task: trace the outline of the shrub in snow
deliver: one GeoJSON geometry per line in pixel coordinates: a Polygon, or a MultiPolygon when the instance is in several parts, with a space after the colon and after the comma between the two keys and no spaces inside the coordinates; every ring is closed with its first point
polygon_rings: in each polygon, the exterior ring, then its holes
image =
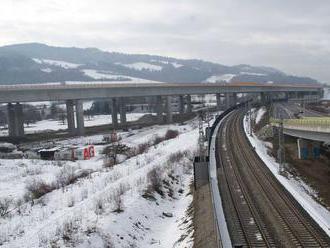
{"type": "Polygon", "coordinates": [[[140,154],[142,154],[146,152],[150,146],[151,145],[147,142],[145,143],[139,144],[137,148],[137,155],[140,154]]]}
{"type": "Polygon", "coordinates": [[[110,168],[114,166],[115,164],[115,160],[111,157],[106,157],[108,156],[104,157],[103,162],[103,167],[106,168],[110,168]]]}
{"type": "Polygon", "coordinates": [[[56,188],[55,186],[51,184],[47,184],[47,183],[40,179],[33,179],[27,183],[26,188],[32,200],[35,199],[37,199],[48,193],[52,191],[56,188]]]}
{"type": "Polygon", "coordinates": [[[77,219],[72,219],[74,220],[69,220],[64,223],[63,226],[62,233],[62,237],[63,241],[67,244],[75,245],[76,241],[75,239],[75,235],[78,231],[79,227],[81,224],[81,220],[77,219]]]}
{"type": "Polygon", "coordinates": [[[69,207],[73,207],[75,203],[75,200],[73,196],[72,196],[68,198],[67,205],[69,207]]]}
{"type": "Polygon", "coordinates": [[[37,175],[41,174],[42,170],[41,166],[35,166],[29,165],[26,169],[26,174],[29,175],[37,175]]]}
{"type": "Polygon", "coordinates": [[[99,198],[95,201],[95,214],[98,215],[102,214],[104,212],[105,206],[105,202],[103,198],[101,197],[99,198]]]}
{"type": "Polygon", "coordinates": [[[163,170],[159,167],[155,167],[154,169],[148,172],[147,177],[149,183],[148,187],[148,191],[151,192],[156,192],[161,195],[163,196],[162,186],[163,174],[163,170]]]}
{"type": "Polygon", "coordinates": [[[171,129],[167,130],[167,131],[164,137],[166,141],[167,140],[176,138],[179,134],[180,133],[176,130],[172,130],[171,129]]]}
{"type": "Polygon", "coordinates": [[[13,203],[12,199],[5,197],[7,198],[1,198],[0,201],[0,217],[5,217],[9,214],[10,210],[11,205],[12,207],[12,201],[13,203]]]}
{"type": "Polygon", "coordinates": [[[16,151],[16,146],[10,143],[0,143],[0,153],[9,153],[14,151],[15,149],[16,151]]]}
{"type": "Polygon", "coordinates": [[[67,165],[63,167],[57,175],[56,177],[59,187],[62,187],[72,183],[75,179],[75,175],[74,173],[75,171],[73,167],[68,165],[67,165]]]}
{"type": "Polygon", "coordinates": [[[154,137],[153,145],[155,146],[164,141],[165,140],[164,137],[161,137],[157,135],[154,137]]]}
{"type": "Polygon", "coordinates": [[[124,209],[123,211],[124,206],[122,198],[122,195],[118,192],[114,197],[114,208],[113,212],[120,213],[124,211],[124,209]]]}
{"type": "Polygon", "coordinates": [[[173,163],[177,163],[178,162],[184,157],[185,157],[186,153],[184,152],[178,152],[171,154],[169,158],[169,162],[173,164],[173,163]]]}
{"type": "Polygon", "coordinates": [[[121,154],[126,154],[127,152],[130,148],[126,145],[118,143],[114,143],[110,145],[105,147],[102,152],[105,156],[103,167],[111,167],[116,164],[117,164],[118,155],[121,154]]]}
{"type": "Polygon", "coordinates": [[[88,190],[89,189],[85,188],[81,191],[81,200],[83,200],[87,198],[88,198],[88,190]]]}

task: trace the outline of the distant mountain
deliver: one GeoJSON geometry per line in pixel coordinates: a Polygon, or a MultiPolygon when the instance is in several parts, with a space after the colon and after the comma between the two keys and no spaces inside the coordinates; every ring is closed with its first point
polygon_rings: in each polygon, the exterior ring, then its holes
{"type": "Polygon", "coordinates": [[[37,43],[30,43],[28,44],[20,44],[0,47],[0,84],[35,83],[60,82],[67,81],[123,81],[146,82],[154,81],[163,82],[191,83],[208,82],[250,82],[284,84],[314,84],[318,83],[315,79],[288,75],[276,69],[268,67],[258,67],[247,65],[228,66],[195,59],[189,60],[180,59],[151,55],[145,55],[127,54],[112,52],[107,52],[94,48],[55,47],[37,43]]]}

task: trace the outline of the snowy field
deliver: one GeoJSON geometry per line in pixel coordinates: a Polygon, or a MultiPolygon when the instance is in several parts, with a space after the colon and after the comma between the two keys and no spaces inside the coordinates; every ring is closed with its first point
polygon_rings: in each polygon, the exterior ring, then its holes
{"type": "MultiPolygon", "coordinates": [[[[279,169],[279,165],[272,156],[269,155],[267,151],[267,142],[260,141],[254,133],[252,138],[249,134],[249,123],[245,117],[244,124],[245,132],[249,140],[254,147],[256,151],[259,156],[278,180],[295,198],[300,204],[320,226],[329,236],[330,234],[330,212],[324,207],[317,202],[313,197],[317,197],[316,192],[302,181],[290,175],[288,178],[283,176],[278,173],[279,169]]],[[[263,110],[258,111],[258,115],[262,115],[263,110]]]]}
{"type": "Polygon", "coordinates": [[[229,82],[230,82],[232,78],[236,76],[235,74],[224,74],[222,75],[214,75],[206,79],[205,82],[214,83],[220,82],[224,81],[228,83],[229,82]]]}
{"type": "MultiPolygon", "coordinates": [[[[25,133],[27,134],[44,132],[49,131],[67,130],[67,124],[57,120],[42,120],[28,126],[25,126],[25,133]]],[[[87,127],[103,125],[112,123],[112,119],[111,115],[96,115],[90,118],[89,118],[85,116],[85,127],[87,127]]],[[[149,113],[127,113],[127,120],[128,122],[135,121],[142,117],[144,115],[149,113]]],[[[8,131],[7,129],[5,130],[0,130],[0,136],[8,136],[8,131]]]]}
{"type": "MultiPolygon", "coordinates": [[[[113,81],[104,81],[90,82],[94,84],[96,83],[100,84],[105,83],[114,83],[118,84],[125,83],[125,84],[130,83],[134,84],[137,83],[142,83],[140,84],[149,83],[161,83],[163,82],[143,79],[124,75],[114,74],[110,71],[101,71],[90,69],[85,69],[81,71],[86,75],[96,80],[104,80],[108,79],[113,81]],[[123,78],[128,79],[123,81],[118,81],[118,78],[123,78]]],[[[68,84],[74,84],[74,82],[68,82],[68,84]]],[[[76,82],[79,83],[86,83],[84,82],[76,82]]]]}
{"type": "Polygon", "coordinates": [[[324,98],[322,99],[326,100],[330,100],[330,88],[325,88],[324,91],[324,98]]]}
{"type": "MultiPolygon", "coordinates": [[[[103,145],[95,145],[96,156],[90,160],[72,162],[68,161],[49,161],[24,159],[14,160],[0,160],[0,200],[7,196],[12,200],[9,214],[5,217],[0,217],[0,246],[5,247],[134,247],[193,247],[192,232],[187,231],[191,223],[191,219],[187,212],[192,200],[189,187],[192,181],[192,163],[193,153],[197,148],[198,131],[196,119],[183,125],[171,125],[155,126],[129,132],[118,133],[122,138],[121,143],[133,148],[155,139],[155,135],[164,136],[169,129],[178,131],[179,135],[175,138],[163,141],[156,145],[150,145],[145,152],[131,157],[120,157],[120,162],[114,166],[109,168],[104,166],[103,145]],[[64,171],[82,172],[89,171],[88,175],[61,187],[56,187],[38,199],[31,201],[27,193],[28,186],[39,180],[43,180],[48,185],[55,185],[64,171]],[[156,173],[160,179],[160,187],[164,195],[149,190],[151,185],[155,185],[155,177],[150,176],[156,173]]],[[[98,143],[102,141],[103,135],[73,138],[56,142],[63,145],[73,144],[80,145],[98,143]]]]}

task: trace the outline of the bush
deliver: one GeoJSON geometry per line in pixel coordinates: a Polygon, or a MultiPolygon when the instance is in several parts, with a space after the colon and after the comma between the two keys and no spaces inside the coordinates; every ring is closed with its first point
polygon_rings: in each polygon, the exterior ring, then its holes
{"type": "Polygon", "coordinates": [[[144,143],[138,145],[136,153],[138,154],[142,154],[146,152],[148,150],[149,146],[150,146],[148,142],[144,143]]]}
{"type": "Polygon", "coordinates": [[[77,179],[77,178],[75,175],[75,171],[73,167],[67,165],[63,167],[58,174],[57,173],[56,179],[58,186],[59,187],[63,187],[70,184],[74,183],[77,179]]]}
{"type": "Polygon", "coordinates": [[[157,145],[165,140],[164,137],[161,137],[157,135],[158,136],[155,136],[153,143],[153,145],[157,145]]]}
{"type": "Polygon", "coordinates": [[[178,152],[171,154],[169,158],[169,162],[172,163],[176,163],[180,161],[184,156],[185,155],[184,152],[178,152]]]}
{"type": "Polygon", "coordinates": [[[47,183],[39,179],[35,179],[31,181],[26,185],[27,192],[28,191],[31,196],[32,199],[37,199],[48,193],[52,191],[57,188],[53,185],[47,184],[47,183]]]}
{"type": "Polygon", "coordinates": [[[12,199],[8,198],[4,198],[0,199],[0,217],[5,217],[9,214],[10,210],[9,210],[12,204],[12,199]]]}
{"type": "Polygon", "coordinates": [[[95,214],[99,215],[103,213],[105,209],[105,202],[103,198],[101,197],[97,199],[95,203],[95,214]]]}
{"type": "Polygon", "coordinates": [[[149,182],[149,191],[154,191],[161,195],[163,195],[162,186],[163,171],[159,168],[161,167],[157,167],[147,173],[147,178],[149,182]]]}
{"type": "Polygon", "coordinates": [[[75,243],[75,235],[78,231],[80,226],[81,226],[81,220],[77,219],[73,219],[65,222],[64,222],[62,230],[62,237],[63,241],[67,244],[71,244],[71,245],[75,243]]]}
{"type": "Polygon", "coordinates": [[[172,130],[171,129],[167,130],[167,131],[164,137],[166,141],[167,140],[176,138],[179,134],[180,133],[176,130],[172,130]]]}

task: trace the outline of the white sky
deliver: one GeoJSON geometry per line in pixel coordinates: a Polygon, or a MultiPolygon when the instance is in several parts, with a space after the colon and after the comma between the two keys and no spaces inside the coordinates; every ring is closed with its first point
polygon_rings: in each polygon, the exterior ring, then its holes
{"type": "Polygon", "coordinates": [[[324,82],[330,82],[330,0],[173,0],[42,0],[1,0],[0,9],[0,45],[29,42],[38,42],[61,46],[96,47],[104,50],[131,53],[140,53],[155,54],[185,58],[199,58],[229,65],[247,63],[245,64],[272,66],[292,74],[310,76],[324,82]]]}

